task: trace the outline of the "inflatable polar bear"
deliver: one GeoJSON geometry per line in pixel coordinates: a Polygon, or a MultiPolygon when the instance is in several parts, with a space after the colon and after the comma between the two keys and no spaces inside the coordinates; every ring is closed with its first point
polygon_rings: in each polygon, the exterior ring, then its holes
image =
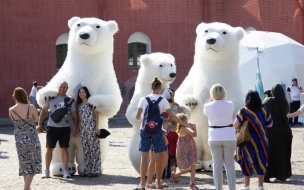
{"type": "MultiPolygon", "coordinates": [[[[56,96],[58,91],[58,85],[63,81],[67,81],[69,88],[66,94],[72,96],[77,101],[74,92],[76,86],[80,84],[87,87],[91,95],[87,102],[93,105],[99,113],[99,124],[98,128],[108,128],[108,119],[116,114],[120,108],[122,101],[120,91],[112,61],[113,51],[113,35],[118,31],[118,27],[116,21],[105,21],[95,18],[85,18],[73,17],[67,22],[70,29],[68,43],[68,50],[66,59],[63,65],[56,75],[51,80],[48,84],[37,93],[37,100],[40,106],[44,105],[45,99],[56,96]]],[[[81,141],[80,137],[74,138],[71,133],[69,152],[69,158],[68,169],[71,174],[75,173],[75,166],[74,161],[76,149],[76,160],[78,164],[78,174],[84,173],[84,162],[81,141]]],[[[62,160],[61,157],[61,151],[58,144],[54,150],[50,170],[53,175],[61,175],[62,160]]],[[[100,140],[101,148],[101,164],[105,160],[107,153],[108,142],[104,139],[100,140]]]]}
{"type": "Polygon", "coordinates": [[[209,91],[212,85],[218,83],[224,86],[227,92],[227,100],[233,101],[235,108],[235,114],[244,104],[244,97],[241,84],[238,65],[239,63],[239,41],[244,37],[244,30],[239,27],[234,28],[227,24],[215,22],[209,24],[203,23],[199,24],[196,29],[196,35],[194,62],[190,70],[188,75],[176,91],[175,96],[175,101],[180,104],[184,104],[189,106],[191,110],[191,118],[189,121],[197,125],[197,136],[195,139],[198,151],[198,158],[200,162],[200,167],[205,170],[208,171],[212,170],[212,158],[208,143],[208,120],[203,112],[204,104],[209,102],[210,98],[209,91]]]}
{"type": "Polygon", "coordinates": [[[152,90],[150,89],[150,85],[153,79],[157,76],[162,82],[162,90],[169,88],[169,84],[175,80],[176,76],[176,69],[175,58],[171,54],[159,53],[154,53],[150,54],[141,55],[140,60],[141,66],[138,72],[138,76],[135,85],[135,90],[133,96],[129,105],[126,112],[126,116],[128,120],[133,126],[133,131],[131,139],[129,146],[129,158],[135,170],[140,174],[140,168],[141,152],[139,151],[140,135],[140,126],[142,121],[136,119],[137,108],[140,98],[151,94],[152,90]]]}

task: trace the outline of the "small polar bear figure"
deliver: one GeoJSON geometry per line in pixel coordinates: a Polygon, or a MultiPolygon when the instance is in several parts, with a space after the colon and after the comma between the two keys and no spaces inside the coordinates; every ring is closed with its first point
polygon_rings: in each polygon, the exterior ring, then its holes
{"type": "MultiPolygon", "coordinates": [[[[98,113],[98,128],[108,128],[108,119],[112,117],[119,111],[122,101],[122,99],[113,64],[113,44],[114,40],[113,36],[118,30],[118,24],[114,21],[106,21],[96,18],[85,18],[73,17],[67,22],[70,29],[68,43],[68,50],[66,59],[63,65],[56,75],[37,93],[37,102],[42,108],[46,100],[56,96],[58,92],[58,85],[63,81],[67,81],[69,88],[66,95],[72,96],[76,103],[78,94],[77,93],[81,85],[87,87],[90,92],[91,96],[88,100],[89,104],[93,105],[98,113]]],[[[81,174],[84,172],[84,161],[80,136],[76,138],[71,135],[70,142],[70,146],[68,150],[69,154],[68,170],[70,174],[76,173],[75,161],[75,157],[78,164],[78,173],[81,174]]],[[[54,175],[62,175],[62,161],[60,148],[58,142],[53,152],[53,156],[49,171],[54,175]]],[[[108,142],[106,139],[100,139],[101,153],[101,165],[107,156],[108,142]]]]}
{"type": "Polygon", "coordinates": [[[175,58],[171,54],[163,53],[158,52],[158,53],[145,54],[140,57],[140,61],[141,67],[140,67],[135,85],[135,90],[133,96],[129,105],[126,112],[126,116],[129,122],[133,127],[133,131],[130,142],[129,147],[129,158],[135,170],[140,174],[140,168],[141,152],[139,151],[140,135],[140,127],[142,121],[136,120],[137,107],[139,102],[140,98],[149,95],[152,91],[150,85],[152,81],[157,76],[162,82],[162,91],[169,87],[169,85],[175,80],[176,76],[176,69],[175,58]]]}
{"type": "Polygon", "coordinates": [[[227,100],[233,101],[235,108],[235,114],[244,104],[244,96],[238,68],[239,60],[239,43],[246,32],[240,27],[233,27],[227,24],[215,22],[213,23],[202,23],[197,26],[196,30],[197,38],[196,36],[194,62],[188,74],[176,91],[175,96],[175,101],[180,104],[190,106],[191,114],[190,122],[197,125],[197,136],[195,139],[198,152],[198,159],[200,163],[199,169],[203,169],[207,171],[212,171],[212,158],[208,143],[208,130],[209,126],[207,117],[203,114],[204,104],[209,102],[210,98],[209,91],[212,85],[218,83],[224,86],[227,92],[227,100]]]}

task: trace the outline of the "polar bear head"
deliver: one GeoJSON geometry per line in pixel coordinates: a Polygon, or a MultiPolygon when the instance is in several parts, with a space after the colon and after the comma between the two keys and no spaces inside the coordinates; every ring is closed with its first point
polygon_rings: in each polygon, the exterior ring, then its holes
{"type": "Polygon", "coordinates": [[[139,75],[143,75],[140,77],[143,77],[148,80],[149,83],[157,76],[162,82],[164,86],[171,83],[175,80],[176,76],[176,68],[175,59],[171,54],[161,53],[154,53],[150,54],[146,54],[141,56],[140,59],[141,67],[139,70],[139,75]]]}
{"type": "MultiPolygon", "coordinates": [[[[107,50],[109,50],[109,46],[113,46],[113,36],[118,30],[118,24],[114,21],[104,21],[100,19],[96,18],[85,18],[73,17],[68,21],[68,25],[70,29],[69,36],[68,45],[68,49],[77,52],[81,54],[90,55],[98,54],[107,50]]],[[[112,50],[113,52],[113,47],[112,50]]]]}
{"type": "Polygon", "coordinates": [[[197,26],[196,32],[197,36],[195,44],[195,54],[199,56],[198,59],[202,58],[210,60],[218,61],[226,59],[233,55],[238,57],[239,45],[239,41],[244,37],[245,31],[240,27],[231,27],[229,24],[215,22],[210,24],[202,23],[197,26]]]}

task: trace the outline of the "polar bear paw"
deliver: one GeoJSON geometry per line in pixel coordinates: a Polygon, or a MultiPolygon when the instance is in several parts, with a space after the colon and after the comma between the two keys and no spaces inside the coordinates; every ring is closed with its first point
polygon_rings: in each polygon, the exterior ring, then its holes
{"type": "Polygon", "coordinates": [[[182,105],[183,104],[187,106],[191,109],[192,109],[196,106],[198,105],[198,100],[193,96],[188,96],[182,101],[182,105]]]}
{"type": "Polygon", "coordinates": [[[40,98],[43,98],[45,102],[46,101],[53,99],[57,96],[58,92],[58,90],[56,89],[44,89],[40,94],[40,98]]]}
{"type": "Polygon", "coordinates": [[[56,97],[58,93],[58,89],[52,88],[47,88],[45,87],[41,89],[37,92],[36,98],[38,103],[42,108],[44,106],[44,102],[55,98],[56,97]]]}
{"type": "MultiPolygon", "coordinates": [[[[63,175],[62,171],[63,173],[63,163],[61,162],[52,162],[50,166],[50,170],[52,174],[52,175],[57,176],[61,176],[63,175]]],[[[67,169],[70,175],[74,175],[76,172],[76,165],[74,163],[70,162],[68,162],[68,165],[67,169]]]]}

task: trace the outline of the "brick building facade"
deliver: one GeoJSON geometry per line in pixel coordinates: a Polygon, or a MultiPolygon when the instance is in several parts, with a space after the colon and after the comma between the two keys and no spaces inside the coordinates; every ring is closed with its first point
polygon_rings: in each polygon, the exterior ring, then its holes
{"type": "Polygon", "coordinates": [[[114,56],[113,60],[118,82],[125,91],[120,112],[125,112],[136,80],[138,68],[128,66],[128,43],[136,41],[138,34],[146,37],[150,44],[147,52],[161,52],[170,53],[175,56],[177,67],[177,78],[172,85],[176,89],[187,74],[193,62],[195,36],[195,30],[197,25],[202,22],[224,22],[234,26],[240,26],[244,28],[252,27],[258,30],[280,32],[303,44],[303,31],[299,30],[299,26],[304,24],[302,18],[303,12],[299,10],[293,1],[282,1],[270,0],[266,1],[250,0],[169,0],[118,0],[80,1],[66,0],[62,1],[56,0],[51,1],[27,0],[20,1],[14,0],[4,0],[0,8],[1,21],[0,34],[0,53],[0,93],[1,99],[0,118],[6,118],[8,114],[8,108],[14,104],[11,96],[15,87],[20,86],[26,89],[29,94],[33,80],[39,81],[39,85],[45,85],[57,71],[56,66],[56,44],[61,36],[69,32],[67,22],[72,16],[87,17],[96,17],[105,20],[114,20],[118,23],[119,31],[114,37],[114,56]]]}

